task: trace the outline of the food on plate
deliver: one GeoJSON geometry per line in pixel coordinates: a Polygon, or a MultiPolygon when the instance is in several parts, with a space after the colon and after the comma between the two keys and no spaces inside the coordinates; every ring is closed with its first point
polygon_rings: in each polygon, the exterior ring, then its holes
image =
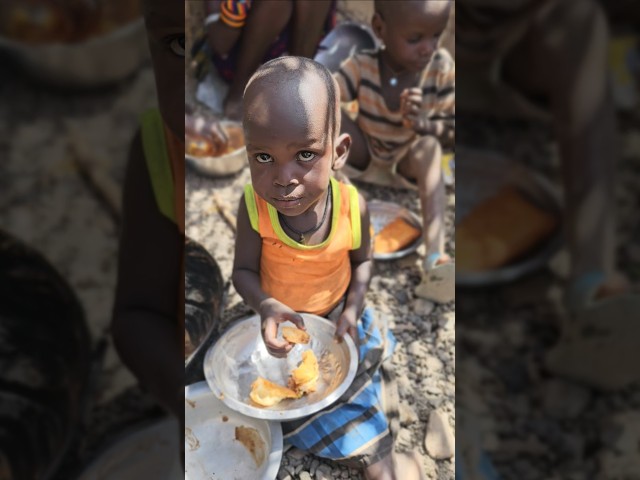
{"type": "Polygon", "coordinates": [[[270,407],[287,398],[298,398],[299,396],[296,392],[290,389],[271,382],[259,376],[252,384],[249,396],[251,400],[260,406],[266,407],[270,407]]]}
{"type": "Polygon", "coordinates": [[[397,218],[385,226],[380,231],[374,238],[374,253],[390,253],[395,252],[409,245],[421,236],[421,231],[402,218],[397,218]]]}
{"type": "Polygon", "coordinates": [[[257,467],[260,467],[266,458],[266,446],[264,441],[258,431],[254,428],[242,426],[235,427],[235,439],[238,441],[248,450],[255,462],[257,467]]]}
{"type": "Polygon", "coordinates": [[[216,120],[193,115],[185,115],[185,153],[195,157],[221,157],[236,151],[244,146],[244,135],[241,126],[233,123],[220,123],[216,120]],[[222,137],[223,133],[226,138],[222,137]]]}
{"type": "Polygon", "coordinates": [[[192,137],[188,137],[186,147],[186,153],[193,156],[202,157],[209,156],[214,153],[214,149],[213,145],[204,138],[192,137]]]}
{"type": "Polygon", "coordinates": [[[289,381],[289,387],[296,392],[300,396],[306,393],[315,392],[317,381],[319,377],[319,367],[317,359],[312,349],[302,352],[302,361],[298,367],[292,371],[289,381]]]}
{"type": "Polygon", "coordinates": [[[310,340],[310,336],[306,331],[302,330],[295,327],[284,326],[282,329],[282,334],[284,339],[291,343],[298,344],[308,344],[310,340]]]}
{"type": "Polygon", "coordinates": [[[470,272],[492,270],[506,265],[529,252],[547,238],[558,226],[558,217],[540,208],[529,200],[515,187],[505,187],[497,193],[479,204],[456,226],[456,270],[470,272]]]}

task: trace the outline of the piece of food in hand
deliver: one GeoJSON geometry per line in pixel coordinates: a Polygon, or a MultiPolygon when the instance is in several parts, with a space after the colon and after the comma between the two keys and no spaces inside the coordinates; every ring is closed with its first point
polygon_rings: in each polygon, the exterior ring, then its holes
{"type": "Polygon", "coordinates": [[[558,218],[529,201],[523,194],[514,187],[505,187],[497,193],[479,204],[456,226],[456,270],[469,272],[492,270],[506,265],[528,253],[552,234],[558,224],[558,218]]]}
{"type": "Polygon", "coordinates": [[[299,398],[299,395],[294,391],[290,389],[271,382],[259,376],[253,383],[251,387],[251,391],[249,395],[250,399],[258,405],[265,407],[269,407],[275,405],[281,401],[288,398],[299,398]]]}
{"type": "Polygon", "coordinates": [[[242,426],[235,427],[235,439],[241,443],[250,453],[257,467],[260,467],[266,458],[266,448],[265,443],[258,431],[254,428],[242,426]]]}
{"type": "Polygon", "coordinates": [[[295,327],[284,326],[282,329],[282,334],[284,339],[291,343],[296,344],[308,344],[310,340],[310,335],[303,330],[299,329],[295,327]]]}
{"type": "Polygon", "coordinates": [[[319,377],[319,367],[317,359],[312,350],[308,350],[302,353],[302,361],[298,367],[292,371],[289,381],[289,387],[301,396],[306,393],[315,392],[317,381],[319,377]]]}
{"type": "Polygon", "coordinates": [[[406,247],[420,237],[421,231],[402,218],[397,218],[385,226],[374,238],[374,253],[392,253],[406,247]]]}

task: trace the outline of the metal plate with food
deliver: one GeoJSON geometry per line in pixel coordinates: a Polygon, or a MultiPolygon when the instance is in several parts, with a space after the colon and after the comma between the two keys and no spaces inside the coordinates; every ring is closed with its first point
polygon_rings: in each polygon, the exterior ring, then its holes
{"type": "Polygon", "coordinates": [[[174,418],[164,418],[141,425],[114,441],[94,459],[88,467],[78,476],[78,480],[136,480],[144,478],[151,478],[159,480],[175,480],[183,478],[180,462],[178,438],[176,434],[178,423],[174,418]]]}
{"type": "Polygon", "coordinates": [[[61,43],[33,44],[20,41],[0,35],[0,48],[8,53],[33,76],[46,83],[62,87],[81,88],[104,86],[124,79],[134,72],[148,56],[148,50],[143,18],[139,18],[109,32],[74,43],[61,43]]]}
{"type": "Polygon", "coordinates": [[[527,167],[498,153],[458,147],[456,152],[457,172],[457,185],[465,187],[456,189],[456,285],[466,287],[477,287],[495,285],[512,281],[543,267],[560,248],[563,242],[562,227],[562,206],[559,193],[549,180],[527,167]]]}
{"type": "Polygon", "coordinates": [[[416,251],[422,240],[422,228],[420,219],[415,213],[395,203],[376,200],[370,200],[368,204],[371,224],[374,232],[374,260],[392,260],[404,257],[416,251]]]}
{"type": "MultiPolygon", "coordinates": [[[[309,339],[307,343],[296,343],[285,359],[273,357],[267,351],[260,333],[260,318],[256,315],[240,320],[232,325],[208,351],[204,363],[205,377],[213,392],[231,409],[252,417],[279,421],[292,420],[310,415],[332,404],[344,393],[354,379],[357,368],[357,351],[353,340],[347,335],[339,343],[335,337],[335,323],[318,316],[302,313],[309,339]],[[298,372],[306,366],[315,356],[316,377],[313,387],[303,394],[294,395],[292,383],[294,372],[298,372]],[[277,394],[283,393],[282,400],[270,406],[262,406],[254,401],[258,386],[265,387],[268,394],[275,388],[277,394]]],[[[284,327],[294,327],[292,323],[286,322],[280,325],[277,336],[282,337],[284,327]]]]}
{"type": "Polygon", "coordinates": [[[185,387],[185,480],[208,480],[212,479],[239,480],[253,479],[260,480],[274,480],[279,469],[283,451],[282,429],[279,423],[245,416],[229,408],[211,391],[205,381],[185,387]]]}
{"type": "Polygon", "coordinates": [[[187,133],[185,149],[185,159],[188,164],[201,174],[216,177],[222,177],[237,173],[247,165],[247,157],[243,131],[241,123],[224,120],[218,123],[227,138],[223,145],[215,145],[204,136],[196,134],[190,137],[187,133]]]}

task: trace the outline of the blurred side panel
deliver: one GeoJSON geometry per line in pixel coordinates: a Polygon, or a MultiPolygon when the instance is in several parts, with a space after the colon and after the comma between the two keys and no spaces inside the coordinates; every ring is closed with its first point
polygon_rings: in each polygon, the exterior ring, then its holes
{"type": "Polygon", "coordinates": [[[456,5],[457,119],[456,128],[456,293],[458,314],[456,328],[456,478],[632,478],[640,469],[634,446],[640,438],[640,391],[636,340],[639,333],[640,231],[637,210],[640,200],[640,105],[638,101],[640,43],[639,18],[632,1],[563,0],[457,0],[456,5]]]}

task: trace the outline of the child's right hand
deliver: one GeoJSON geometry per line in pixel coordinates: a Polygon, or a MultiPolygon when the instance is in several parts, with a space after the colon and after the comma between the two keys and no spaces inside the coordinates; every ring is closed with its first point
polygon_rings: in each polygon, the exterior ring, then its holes
{"type": "Polygon", "coordinates": [[[273,356],[279,358],[285,358],[294,345],[283,339],[278,339],[277,336],[278,325],[286,321],[293,322],[300,330],[306,330],[302,316],[280,302],[272,298],[262,302],[260,306],[261,328],[262,338],[269,353],[273,356]]]}

